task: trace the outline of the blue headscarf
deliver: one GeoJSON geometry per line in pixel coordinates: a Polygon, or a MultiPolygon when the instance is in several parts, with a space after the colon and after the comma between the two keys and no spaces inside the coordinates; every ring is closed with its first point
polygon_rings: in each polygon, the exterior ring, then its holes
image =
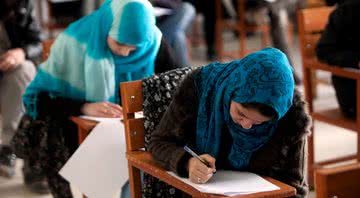
{"type": "Polygon", "coordinates": [[[217,63],[211,64],[203,67],[195,78],[199,99],[199,106],[197,122],[196,141],[197,149],[202,153],[207,153],[217,158],[219,153],[222,134],[225,128],[228,128],[233,141],[228,159],[232,167],[239,170],[247,169],[251,155],[268,141],[273,134],[276,128],[278,120],[284,116],[292,104],[293,93],[294,89],[294,81],[292,73],[292,69],[286,56],[279,50],[272,48],[267,48],[251,54],[242,59],[223,64],[217,63]],[[232,121],[230,114],[230,104],[232,100],[238,103],[250,103],[255,102],[264,104],[273,108],[277,114],[277,119],[253,126],[251,129],[244,129],[232,121]]]}
{"type": "Polygon", "coordinates": [[[87,16],[80,19],[69,26],[63,33],[59,35],[52,47],[49,58],[45,62],[41,64],[38,73],[27,89],[24,95],[24,101],[28,115],[36,119],[37,113],[37,95],[41,92],[46,92],[52,97],[58,96],[93,102],[106,101],[115,102],[119,102],[119,83],[121,82],[141,79],[150,76],[154,73],[154,63],[160,46],[162,34],[155,25],[155,18],[151,4],[146,0],[106,0],[98,10],[87,16]],[[113,54],[107,44],[107,37],[109,36],[120,43],[136,46],[136,50],[132,52],[126,57],[118,56],[113,54]]]}

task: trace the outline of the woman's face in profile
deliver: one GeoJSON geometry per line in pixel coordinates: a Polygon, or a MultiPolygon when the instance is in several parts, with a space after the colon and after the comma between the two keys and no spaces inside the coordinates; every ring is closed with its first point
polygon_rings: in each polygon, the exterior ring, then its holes
{"type": "Polygon", "coordinates": [[[125,57],[129,55],[132,51],[136,50],[136,46],[128,45],[119,43],[115,40],[108,36],[107,39],[107,43],[109,47],[113,54],[120,56],[124,56],[125,57]]]}
{"type": "Polygon", "coordinates": [[[245,129],[249,129],[253,127],[253,125],[258,125],[271,120],[272,118],[264,116],[261,113],[254,109],[250,108],[246,108],[242,105],[239,103],[232,101],[231,100],[230,109],[230,115],[234,123],[235,123],[245,129]]]}

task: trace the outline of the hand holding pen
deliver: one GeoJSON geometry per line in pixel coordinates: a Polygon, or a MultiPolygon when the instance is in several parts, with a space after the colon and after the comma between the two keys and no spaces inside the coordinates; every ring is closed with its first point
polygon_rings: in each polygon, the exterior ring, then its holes
{"type": "Polygon", "coordinates": [[[193,156],[188,162],[187,167],[189,174],[189,179],[194,183],[206,183],[213,175],[216,171],[215,164],[215,158],[208,154],[198,155],[189,148],[189,147],[185,146],[184,148],[187,152],[193,156]]]}

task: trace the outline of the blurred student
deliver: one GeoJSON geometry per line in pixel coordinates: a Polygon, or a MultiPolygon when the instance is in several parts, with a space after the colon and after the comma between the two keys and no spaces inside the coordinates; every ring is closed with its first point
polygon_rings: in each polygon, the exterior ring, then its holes
{"type": "Polygon", "coordinates": [[[187,48],[187,44],[186,33],[195,17],[195,8],[191,4],[187,2],[183,2],[182,0],[151,0],[152,4],[158,7],[170,9],[172,11],[168,14],[157,17],[157,21],[156,23],[159,28],[163,34],[165,39],[170,46],[173,50],[175,58],[176,58],[181,66],[190,66],[189,57],[189,52],[187,48]]]}
{"type": "Polygon", "coordinates": [[[178,65],[174,60],[167,46],[163,41],[161,31],[155,26],[155,18],[151,4],[146,0],[107,0],[97,11],[73,23],[61,34],[57,38],[53,45],[48,59],[40,65],[38,73],[25,92],[24,101],[26,108],[26,116],[23,120],[21,127],[13,141],[14,145],[17,145],[17,152],[37,167],[46,173],[52,195],[56,198],[72,197],[69,184],[57,173],[78,146],[77,127],[69,121],[69,116],[85,115],[103,117],[122,117],[122,110],[119,97],[119,84],[126,81],[137,80],[150,76],[157,72],[163,72],[174,68],[178,65]]]}
{"type": "MultiPolygon", "coordinates": [[[[360,69],[360,28],[357,21],[360,19],[360,1],[356,0],[340,0],[338,1],[327,1],[328,5],[338,4],[337,7],[330,16],[328,23],[317,45],[316,51],[319,59],[327,64],[347,68],[360,69]]],[[[354,80],[334,75],[332,75],[332,82],[335,89],[337,100],[344,115],[350,118],[355,118],[357,109],[356,104],[357,99],[356,92],[356,81],[354,80]]]]}
{"type": "MultiPolygon", "coordinates": [[[[34,77],[36,73],[34,62],[39,59],[41,52],[41,40],[40,36],[41,32],[40,27],[33,14],[33,6],[30,0],[2,0],[0,3],[0,112],[2,119],[2,129],[0,129],[0,175],[12,178],[15,173],[15,168],[16,156],[13,149],[9,144],[16,131],[24,110],[22,103],[22,96],[26,87],[34,77]]],[[[33,170],[25,159],[23,171],[25,184],[34,192],[44,193],[48,192],[47,182],[42,173],[33,170]]]]}

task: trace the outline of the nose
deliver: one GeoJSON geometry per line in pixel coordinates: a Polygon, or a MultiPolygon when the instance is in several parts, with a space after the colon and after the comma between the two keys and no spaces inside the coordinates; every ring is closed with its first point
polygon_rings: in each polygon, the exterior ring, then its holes
{"type": "Polygon", "coordinates": [[[127,56],[129,55],[132,50],[130,49],[122,49],[119,54],[126,57],[127,56]]]}
{"type": "Polygon", "coordinates": [[[251,124],[253,123],[248,120],[244,120],[246,119],[242,120],[241,126],[245,129],[251,129],[253,124],[251,124]]]}

